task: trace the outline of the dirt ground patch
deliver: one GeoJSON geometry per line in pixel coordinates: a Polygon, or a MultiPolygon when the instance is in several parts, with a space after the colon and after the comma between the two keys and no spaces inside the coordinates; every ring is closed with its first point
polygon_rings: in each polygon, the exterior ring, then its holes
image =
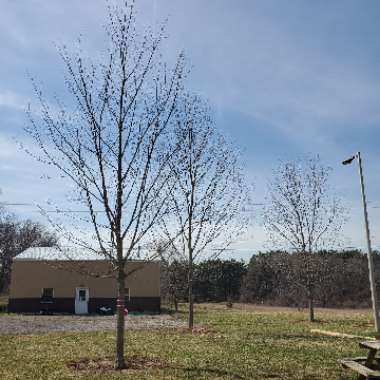
{"type": "MultiPolygon", "coordinates": [[[[59,332],[66,331],[70,332],[87,331],[93,331],[112,330],[115,328],[116,316],[88,316],[66,315],[20,315],[10,314],[10,315],[0,315],[0,335],[12,335],[29,334],[49,332],[59,332]]],[[[126,329],[151,329],[174,328],[181,328],[185,327],[185,323],[177,320],[171,316],[163,314],[161,315],[131,315],[126,318],[126,329]]]]}
{"type": "MultiPolygon", "coordinates": [[[[68,367],[78,372],[91,373],[98,373],[117,372],[121,372],[114,369],[114,358],[109,357],[105,358],[90,359],[85,358],[78,361],[73,361],[68,363],[68,367]]],[[[150,358],[142,356],[137,355],[133,355],[126,358],[126,369],[120,371],[122,372],[130,370],[143,370],[147,369],[152,368],[162,369],[168,367],[168,364],[157,358],[150,358]]]]}
{"type": "Polygon", "coordinates": [[[215,334],[216,332],[212,329],[209,327],[205,325],[196,325],[198,326],[194,326],[192,330],[189,330],[187,326],[186,327],[182,327],[178,329],[178,332],[183,334],[198,335],[202,336],[205,335],[215,334]]]}

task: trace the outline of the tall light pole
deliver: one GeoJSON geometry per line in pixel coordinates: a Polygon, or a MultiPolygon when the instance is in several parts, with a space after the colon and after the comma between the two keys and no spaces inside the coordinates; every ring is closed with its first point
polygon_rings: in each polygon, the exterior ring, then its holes
{"type": "Polygon", "coordinates": [[[380,331],[380,327],[378,307],[378,299],[377,295],[375,277],[373,257],[372,253],[370,235],[368,217],[366,198],[365,192],[363,171],[362,166],[362,162],[360,152],[357,153],[357,154],[350,158],[342,162],[343,165],[347,165],[352,163],[355,158],[357,159],[359,170],[360,181],[362,198],[364,217],[365,227],[365,231],[367,243],[367,247],[369,275],[373,312],[376,332],[379,333],[380,331]]]}

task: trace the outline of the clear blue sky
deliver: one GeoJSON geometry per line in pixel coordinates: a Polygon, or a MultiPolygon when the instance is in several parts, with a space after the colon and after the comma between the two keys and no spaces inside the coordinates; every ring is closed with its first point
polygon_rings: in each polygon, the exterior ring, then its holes
{"type": "MultiPolygon", "coordinates": [[[[364,243],[358,176],[355,166],[341,167],[340,161],[360,149],[363,154],[370,210],[372,237],[375,248],[380,246],[380,186],[380,22],[380,2],[375,0],[306,1],[290,0],[238,0],[234,1],[214,0],[137,0],[138,20],[143,25],[155,25],[168,16],[167,40],[163,51],[170,61],[184,48],[191,67],[190,84],[192,89],[208,98],[214,110],[217,125],[243,148],[246,172],[255,185],[254,201],[259,202],[264,199],[267,181],[280,159],[293,159],[308,154],[319,154],[325,163],[333,168],[332,183],[335,190],[351,208],[351,219],[344,230],[348,246],[362,247],[364,243]]],[[[27,121],[24,110],[34,98],[28,73],[42,81],[48,94],[64,92],[63,69],[54,44],[66,44],[72,48],[78,36],[82,35],[88,53],[97,55],[103,43],[103,25],[106,20],[105,1],[49,0],[9,1],[3,0],[0,16],[0,185],[2,202],[29,202],[42,203],[49,199],[57,203],[63,202],[65,185],[57,180],[45,181],[43,177],[44,169],[19,150],[13,139],[28,143],[22,129],[27,121]]],[[[251,252],[265,247],[265,235],[260,225],[259,208],[247,241],[236,244],[238,257],[248,257],[251,252]]],[[[30,207],[16,206],[10,209],[23,217],[42,218],[30,207]]]]}

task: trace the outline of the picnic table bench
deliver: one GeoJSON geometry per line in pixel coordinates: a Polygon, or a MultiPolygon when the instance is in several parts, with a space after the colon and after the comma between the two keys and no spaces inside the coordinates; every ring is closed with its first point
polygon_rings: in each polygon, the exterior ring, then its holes
{"type": "Polygon", "coordinates": [[[371,380],[380,379],[380,358],[375,356],[380,349],[380,341],[367,341],[359,343],[360,348],[369,350],[367,356],[353,358],[349,358],[340,360],[340,362],[344,368],[350,369],[354,371],[359,375],[358,379],[367,379],[371,380]]]}

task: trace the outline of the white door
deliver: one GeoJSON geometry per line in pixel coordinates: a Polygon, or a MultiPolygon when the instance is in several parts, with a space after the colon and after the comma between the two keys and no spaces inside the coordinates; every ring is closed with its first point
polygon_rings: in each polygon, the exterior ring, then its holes
{"type": "Polygon", "coordinates": [[[77,289],[76,287],[75,302],[75,314],[88,314],[88,306],[89,294],[89,290],[88,288],[78,287],[77,289]]]}

